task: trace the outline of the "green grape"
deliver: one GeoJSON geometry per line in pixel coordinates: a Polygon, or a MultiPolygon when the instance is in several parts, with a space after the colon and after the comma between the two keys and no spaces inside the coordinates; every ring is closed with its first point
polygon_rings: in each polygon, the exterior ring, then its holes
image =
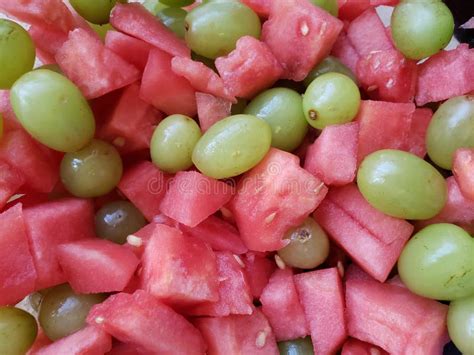
{"type": "Polygon", "coordinates": [[[329,254],[329,240],[325,232],[313,218],[309,217],[299,226],[290,230],[286,233],[285,238],[290,240],[290,243],[286,246],[278,251],[278,254],[285,263],[290,266],[302,269],[311,269],[320,265],[325,261],[329,254]]]}
{"type": "Polygon", "coordinates": [[[186,17],[187,30],[185,36],[186,41],[189,47],[196,53],[208,58],[214,59],[220,56],[226,55],[235,49],[236,43],[239,38],[248,35],[256,38],[260,37],[261,26],[259,16],[245,5],[237,1],[217,1],[215,2],[207,2],[191,10],[186,17]]]}
{"type": "Polygon", "coordinates": [[[92,28],[99,36],[104,43],[106,36],[106,35],[108,31],[113,31],[114,29],[110,23],[105,24],[101,25],[93,24],[94,23],[89,23],[89,24],[92,28]]]}
{"type": "Polygon", "coordinates": [[[110,18],[110,13],[113,8],[117,2],[117,0],[70,0],[69,2],[78,13],[85,19],[89,22],[100,25],[108,23],[110,18]]]}
{"type": "Polygon", "coordinates": [[[310,0],[313,4],[323,9],[328,12],[332,15],[336,17],[338,16],[338,1],[336,0],[310,0]]]}
{"type": "Polygon", "coordinates": [[[156,15],[164,25],[177,35],[180,38],[184,38],[185,34],[185,19],[187,12],[180,8],[171,7],[160,10],[156,15]]]}
{"type": "Polygon", "coordinates": [[[158,0],[162,3],[168,6],[173,7],[183,7],[188,6],[194,3],[194,0],[158,0]]]}
{"type": "Polygon", "coordinates": [[[447,198],[447,188],[444,178],[431,164],[414,155],[400,150],[380,150],[369,155],[361,162],[357,176],[358,187],[365,198],[372,206],[388,215],[400,218],[416,220],[429,219],[439,213],[444,206],[447,198]]]}
{"type": "Polygon", "coordinates": [[[91,294],[83,295],[77,294],[71,289],[69,285],[65,284],[49,289],[41,302],[38,320],[46,336],[53,341],[62,338],[79,330],[86,325],[86,318],[91,308],[96,304],[103,302],[106,297],[101,294],[91,294]]]}
{"type": "Polygon", "coordinates": [[[324,74],[332,72],[336,72],[347,76],[354,81],[355,84],[358,85],[357,79],[352,71],[336,58],[331,56],[328,56],[313,69],[304,80],[304,83],[306,87],[310,85],[316,78],[324,74]]]}
{"type": "Polygon", "coordinates": [[[333,73],[324,74],[315,79],[308,87],[303,98],[303,109],[308,123],[315,128],[322,129],[329,125],[346,123],[352,121],[358,113],[360,102],[360,93],[358,88],[348,76],[338,73],[333,73]]]}
{"type": "Polygon", "coordinates": [[[435,113],[429,125],[426,136],[426,145],[428,154],[434,163],[443,168],[449,170],[452,168],[452,164],[455,151],[460,147],[470,148],[474,147],[474,95],[467,95],[452,98],[444,102],[435,113]]]}
{"type": "Polygon", "coordinates": [[[448,332],[451,339],[458,349],[465,355],[474,355],[474,294],[469,297],[457,300],[450,303],[447,319],[448,332]]]}
{"type": "Polygon", "coordinates": [[[35,69],[35,70],[39,70],[44,69],[49,70],[55,72],[59,74],[64,74],[59,66],[60,65],[54,64],[45,64],[35,69]]]}
{"type": "Polygon", "coordinates": [[[291,151],[297,148],[302,142],[308,131],[308,125],[303,112],[302,99],[301,95],[291,89],[283,88],[273,88],[263,92],[253,99],[243,112],[246,114],[252,114],[266,121],[270,126],[272,130],[272,146],[287,151],[291,151]]]}
{"type": "Polygon", "coordinates": [[[123,169],[121,157],[115,147],[106,142],[94,139],[90,144],[77,152],[65,154],[61,162],[60,171],[61,180],[68,191],[75,196],[85,198],[99,197],[108,193],[113,190],[121,179],[123,169]]]}
{"type": "Polygon", "coordinates": [[[0,354],[11,355],[24,355],[29,349],[36,339],[38,328],[35,318],[29,313],[17,308],[8,306],[0,307],[0,354]]]}
{"type": "Polygon", "coordinates": [[[236,103],[231,106],[231,115],[234,115],[243,114],[248,103],[248,101],[247,100],[242,98],[238,98],[236,103]]]}
{"type": "Polygon", "coordinates": [[[11,101],[13,109],[22,126],[38,141],[53,149],[64,152],[72,152],[82,148],[93,138],[95,130],[95,120],[88,103],[78,88],[66,77],[50,70],[41,69],[32,71],[22,76],[13,86],[11,90],[11,101]]]}
{"type": "Polygon", "coordinates": [[[422,296],[438,300],[453,300],[463,298],[474,294],[474,240],[468,233],[458,226],[451,224],[442,223],[431,225],[423,229],[410,239],[404,248],[398,261],[398,272],[404,284],[413,292],[422,296]]]}
{"type": "Polygon", "coordinates": [[[167,117],[157,126],[153,134],[150,145],[151,156],[154,164],[164,171],[170,173],[176,173],[176,172],[189,169],[193,165],[192,158],[193,150],[202,135],[200,128],[194,120],[184,115],[176,114],[167,117]]]}
{"type": "Polygon", "coordinates": [[[208,176],[218,179],[228,178],[239,175],[249,170],[259,163],[264,157],[268,151],[271,145],[271,128],[266,122],[252,115],[235,115],[226,118],[218,122],[209,128],[196,145],[193,152],[192,159],[196,167],[203,173],[208,176]]]}
{"type": "Polygon", "coordinates": [[[35,58],[35,47],[33,42],[27,31],[15,22],[5,19],[0,19],[0,66],[1,70],[0,81],[0,89],[10,89],[14,82],[24,74],[33,69],[35,58]]]}
{"type": "Polygon", "coordinates": [[[146,0],[143,2],[143,6],[151,13],[156,16],[158,12],[165,8],[167,8],[167,6],[162,3],[158,0],[146,0]]]}
{"type": "Polygon", "coordinates": [[[314,355],[313,345],[312,344],[311,339],[308,335],[308,337],[291,340],[286,341],[278,342],[278,346],[280,355],[314,355]]]}
{"type": "Polygon", "coordinates": [[[396,6],[391,18],[391,31],[393,40],[396,47],[407,57],[411,59],[419,60],[437,53],[449,43],[454,31],[454,19],[448,7],[441,0],[406,0],[396,6]]]}

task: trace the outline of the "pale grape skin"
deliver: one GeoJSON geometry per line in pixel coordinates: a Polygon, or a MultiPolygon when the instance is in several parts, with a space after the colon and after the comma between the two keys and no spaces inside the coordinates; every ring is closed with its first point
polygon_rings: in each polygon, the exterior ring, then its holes
{"type": "Polygon", "coordinates": [[[0,309],[0,354],[17,355],[21,355],[25,354],[35,341],[37,335],[38,329],[36,321],[34,317],[26,311],[10,306],[2,306],[0,309]]]}

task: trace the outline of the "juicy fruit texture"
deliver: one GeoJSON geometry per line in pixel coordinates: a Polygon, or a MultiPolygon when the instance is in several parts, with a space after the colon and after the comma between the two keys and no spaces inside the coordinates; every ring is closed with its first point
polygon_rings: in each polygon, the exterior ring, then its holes
{"type": "Polygon", "coordinates": [[[384,350],[372,344],[367,343],[353,338],[349,338],[344,344],[340,355],[365,355],[378,354],[389,355],[384,350]]]}
{"type": "Polygon", "coordinates": [[[105,24],[109,22],[110,13],[112,9],[116,4],[116,0],[97,0],[93,2],[82,0],[71,0],[70,3],[79,14],[88,21],[97,24],[105,24]]]}
{"type": "Polygon", "coordinates": [[[232,102],[209,94],[197,92],[196,97],[197,112],[199,121],[199,125],[202,131],[205,132],[213,125],[224,118],[230,116],[232,107],[232,102]]]}
{"type": "Polygon", "coordinates": [[[474,335],[472,330],[472,326],[474,319],[474,296],[470,296],[450,303],[447,320],[449,335],[452,340],[458,349],[465,354],[469,354],[474,352],[474,335]]]}
{"type": "Polygon", "coordinates": [[[290,340],[289,341],[279,342],[278,345],[280,355],[314,355],[313,347],[310,336],[305,338],[290,340]]]}
{"type": "Polygon", "coordinates": [[[34,317],[28,313],[20,309],[12,307],[0,307],[0,352],[4,354],[21,355],[26,353],[33,343],[36,337],[38,328],[34,317]]]}
{"type": "Polygon", "coordinates": [[[141,40],[117,31],[108,30],[105,39],[105,46],[113,51],[128,62],[136,67],[143,72],[147,62],[149,53],[152,47],[150,44],[141,40]]]}
{"type": "Polygon", "coordinates": [[[304,80],[304,85],[309,86],[313,80],[322,75],[327,73],[334,72],[342,74],[347,76],[353,80],[357,85],[357,79],[353,72],[338,59],[332,56],[327,56],[314,68],[311,71],[308,75],[304,80]]]}
{"type": "Polygon", "coordinates": [[[398,269],[401,279],[411,291],[422,296],[440,300],[453,300],[469,296],[474,293],[474,261],[472,257],[474,250],[474,239],[461,228],[451,224],[433,224],[420,231],[408,242],[400,256],[398,263],[398,269]]]}
{"type": "Polygon", "coordinates": [[[408,136],[407,146],[409,152],[416,155],[421,158],[424,158],[426,154],[426,148],[425,141],[428,128],[430,123],[432,119],[433,113],[431,109],[427,108],[417,108],[413,114],[412,119],[411,126],[411,130],[408,136]]]}
{"type": "Polygon", "coordinates": [[[53,30],[49,27],[42,26],[36,25],[32,25],[28,30],[29,35],[33,41],[36,48],[36,53],[38,58],[44,65],[48,65],[56,63],[55,56],[56,53],[67,40],[68,38],[67,33],[61,31],[57,31],[53,30]]]}
{"type": "Polygon", "coordinates": [[[76,86],[64,76],[49,70],[40,69],[26,74],[17,81],[11,90],[11,101],[14,112],[23,126],[35,139],[49,147],[64,152],[72,152],[82,148],[92,139],[95,131],[95,124],[93,114],[86,100],[76,86]]]}
{"type": "Polygon", "coordinates": [[[345,32],[341,32],[338,37],[332,49],[331,54],[341,61],[345,65],[354,73],[356,72],[357,63],[360,58],[359,54],[345,32]]]}
{"type": "Polygon", "coordinates": [[[463,194],[469,199],[474,200],[474,180],[471,172],[474,171],[474,149],[463,149],[461,148],[456,151],[453,164],[453,173],[456,179],[463,194]]]}
{"type": "Polygon", "coordinates": [[[18,190],[25,182],[25,178],[18,170],[7,163],[0,160],[0,172],[1,170],[0,179],[0,208],[2,208],[6,205],[8,201],[18,190]]]}
{"type": "Polygon", "coordinates": [[[262,292],[268,283],[269,279],[273,273],[276,269],[276,264],[268,259],[261,253],[248,252],[242,259],[244,263],[247,273],[249,286],[254,299],[259,299],[262,292]]]}

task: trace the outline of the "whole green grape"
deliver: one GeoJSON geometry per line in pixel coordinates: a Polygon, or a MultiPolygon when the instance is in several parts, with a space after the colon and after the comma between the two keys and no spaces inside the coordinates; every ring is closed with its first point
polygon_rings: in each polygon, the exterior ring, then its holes
{"type": "Polygon", "coordinates": [[[160,0],[146,0],[143,2],[143,6],[151,13],[156,16],[158,12],[165,8],[169,7],[167,6],[159,1],[160,0]]]}
{"type": "Polygon", "coordinates": [[[104,43],[105,39],[105,38],[108,31],[113,31],[114,29],[110,23],[102,24],[104,25],[99,25],[91,23],[88,24],[92,27],[92,28],[99,36],[104,43]]]}
{"type": "Polygon", "coordinates": [[[332,15],[336,17],[338,16],[338,4],[337,0],[310,0],[313,4],[323,9],[328,12],[332,15]]]}
{"type": "Polygon", "coordinates": [[[0,19],[0,66],[1,70],[0,81],[0,89],[10,89],[14,82],[24,74],[33,69],[35,58],[35,47],[33,42],[27,31],[17,23],[6,19],[0,19]]]}
{"type": "Polygon", "coordinates": [[[180,38],[184,38],[185,34],[185,18],[188,12],[178,7],[168,7],[170,8],[165,8],[159,11],[156,15],[164,25],[177,35],[180,38]]]}
{"type": "Polygon", "coordinates": [[[360,165],[357,176],[357,184],[364,198],[375,208],[388,215],[405,219],[418,220],[429,219],[439,213],[446,203],[447,195],[447,186],[444,178],[431,164],[412,154],[403,151],[387,149],[375,152],[367,156],[360,165]]]}
{"type": "Polygon", "coordinates": [[[354,81],[355,84],[358,85],[357,79],[353,72],[346,66],[336,58],[332,56],[328,56],[322,61],[314,68],[312,70],[304,80],[304,83],[306,87],[310,85],[316,78],[324,74],[332,72],[343,74],[347,76],[354,81]]]}
{"type": "Polygon", "coordinates": [[[303,109],[308,123],[315,128],[322,129],[328,125],[341,124],[352,121],[356,116],[358,112],[361,100],[359,90],[356,84],[347,76],[339,73],[331,72],[322,75],[315,79],[308,87],[303,97],[303,109]]]}
{"type": "Polygon", "coordinates": [[[196,53],[208,58],[214,59],[220,56],[226,55],[235,49],[236,43],[239,38],[248,35],[256,38],[260,38],[261,26],[260,19],[256,13],[248,7],[238,1],[216,1],[204,3],[190,11],[186,17],[187,30],[185,35],[185,39],[189,47],[196,53]]]}
{"type": "Polygon", "coordinates": [[[113,8],[117,2],[117,0],[69,0],[70,3],[77,12],[85,19],[89,22],[100,25],[108,23],[110,18],[110,13],[113,8]]]}
{"type": "Polygon", "coordinates": [[[404,284],[413,292],[422,296],[438,300],[454,300],[474,295],[474,240],[464,229],[452,224],[441,223],[428,226],[413,236],[405,246],[398,261],[398,272],[404,284]]]}
{"type": "Polygon", "coordinates": [[[79,89],[66,77],[51,70],[39,69],[30,72],[24,75],[12,86],[10,100],[17,118],[28,133],[43,144],[53,149],[64,152],[74,152],[88,144],[95,134],[95,121],[91,108],[79,89]]]}
{"type": "Polygon", "coordinates": [[[474,354],[474,295],[454,301],[450,303],[447,319],[448,332],[451,339],[458,349],[465,355],[470,355],[474,354]]]}
{"type": "Polygon", "coordinates": [[[274,88],[263,92],[253,99],[248,105],[243,113],[254,115],[266,121],[270,126],[272,130],[272,146],[287,151],[292,151],[300,145],[308,131],[308,125],[303,112],[302,97],[295,91],[285,88],[274,88]]]}
{"type": "Polygon", "coordinates": [[[102,196],[113,190],[121,179],[123,169],[121,157],[115,147],[106,142],[94,139],[90,144],[77,152],[65,154],[62,160],[60,168],[60,177],[66,189],[75,196],[85,198],[89,198],[102,196]]]}
{"type": "Polygon", "coordinates": [[[278,342],[278,346],[280,355],[314,355],[313,345],[312,344],[311,339],[308,335],[308,337],[291,340],[278,342]]]}
{"type": "Polygon", "coordinates": [[[435,54],[441,50],[450,42],[454,29],[454,20],[452,14],[447,6],[441,0],[406,0],[401,2],[395,8],[391,18],[391,31],[393,40],[396,47],[407,57],[411,59],[418,60],[435,54]]]}
{"type": "Polygon", "coordinates": [[[23,355],[27,352],[34,342],[36,338],[38,329],[35,318],[27,312],[18,308],[8,306],[0,307],[0,354],[11,355],[23,355]]]}
{"type": "Polygon", "coordinates": [[[448,170],[452,169],[452,164],[455,151],[461,147],[470,148],[474,147],[474,95],[465,95],[451,98],[440,105],[429,124],[426,136],[426,146],[428,154],[434,163],[443,168],[448,170]]]}
{"type": "Polygon", "coordinates": [[[272,134],[270,126],[264,121],[252,115],[242,115],[229,116],[218,122],[209,128],[196,145],[193,152],[192,159],[196,167],[205,175],[218,179],[223,179],[239,175],[249,170],[259,163],[264,157],[268,151],[271,145],[272,134]]]}
{"type": "Polygon", "coordinates": [[[160,0],[161,3],[168,6],[173,7],[183,7],[188,6],[194,3],[194,0],[160,0]]]}
{"type": "Polygon", "coordinates": [[[176,172],[189,169],[193,165],[192,158],[193,150],[202,135],[199,125],[192,119],[184,115],[176,114],[167,117],[157,126],[153,134],[150,145],[151,156],[154,164],[164,171],[170,173],[176,173],[176,172]]]}

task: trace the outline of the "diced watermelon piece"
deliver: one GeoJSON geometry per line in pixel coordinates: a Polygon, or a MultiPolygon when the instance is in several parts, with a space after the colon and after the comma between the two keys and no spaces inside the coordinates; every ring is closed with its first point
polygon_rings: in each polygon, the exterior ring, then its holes
{"type": "Polygon", "coordinates": [[[192,117],[197,113],[195,94],[195,90],[185,78],[177,75],[172,71],[171,64],[172,56],[158,49],[152,49],[151,51],[143,74],[140,95],[142,99],[169,115],[174,114],[182,114],[192,117]]]}
{"type": "Polygon", "coordinates": [[[178,354],[201,355],[205,354],[206,346],[198,330],[194,327],[182,316],[152,296],[141,290],[137,290],[134,294],[119,293],[109,297],[106,301],[93,307],[87,318],[88,323],[99,327],[122,342],[135,344],[154,354],[178,354]]]}
{"type": "Polygon", "coordinates": [[[34,355],[36,351],[48,345],[52,344],[52,341],[46,336],[41,328],[38,329],[38,334],[34,342],[26,354],[27,355],[34,355]]]}
{"type": "Polygon", "coordinates": [[[34,355],[61,355],[65,354],[72,355],[85,355],[104,354],[112,349],[112,340],[111,336],[102,330],[94,326],[86,326],[86,327],[70,335],[60,339],[51,344],[41,348],[31,354],[34,355]]]}
{"type": "Polygon", "coordinates": [[[206,301],[215,301],[219,299],[218,289],[216,256],[209,246],[200,240],[183,235],[179,230],[165,225],[157,225],[152,236],[147,242],[142,259],[142,266],[141,277],[143,289],[168,304],[177,305],[190,305],[206,301]]]}
{"type": "Polygon", "coordinates": [[[406,221],[385,215],[371,206],[361,194],[354,183],[343,187],[332,188],[325,199],[314,214],[315,218],[328,233],[331,238],[344,249],[359,266],[377,280],[384,282],[397,260],[404,245],[411,235],[414,227],[406,221]]]}
{"type": "MultiPolygon", "coordinates": [[[[269,87],[276,82],[281,75],[283,71],[282,67],[268,46],[264,43],[250,36],[244,36],[239,39],[236,44],[236,49],[224,57],[217,58],[215,62],[216,67],[231,95],[238,97],[251,98],[261,91],[269,87]]],[[[229,99],[228,96],[223,98],[229,99]]]]}
{"type": "Polygon", "coordinates": [[[202,131],[204,132],[208,129],[214,124],[220,120],[231,115],[232,102],[209,94],[197,92],[195,95],[196,99],[199,122],[202,131]]]}
{"type": "Polygon", "coordinates": [[[142,5],[137,3],[131,4],[117,4],[111,12],[110,22],[113,27],[129,35],[140,39],[164,51],[173,56],[190,57],[190,50],[182,39],[179,38],[164,25],[142,5]]]}
{"type": "Polygon", "coordinates": [[[317,64],[330,53],[331,49],[343,27],[343,23],[324,10],[314,5],[309,0],[273,0],[269,20],[264,23],[262,30],[262,40],[267,43],[284,69],[283,78],[298,81],[303,80],[313,68],[317,64]]]}
{"type": "Polygon", "coordinates": [[[93,203],[88,200],[71,198],[39,204],[35,206],[23,209],[24,218],[30,246],[38,276],[36,289],[41,289],[57,285],[66,281],[66,278],[59,264],[56,247],[61,244],[93,237],[95,235],[94,230],[94,214],[93,203]]]}
{"type": "Polygon", "coordinates": [[[195,171],[185,171],[177,173],[171,182],[168,190],[160,206],[161,212],[165,215],[189,227],[194,227],[216,212],[227,203],[233,197],[233,187],[224,182],[213,179],[195,171]]]}
{"type": "Polygon", "coordinates": [[[326,195],[327,189],[323,183],[307,171],[300,167],[298,157],[286,152],[272,148],[264,159],[255,167],[244,175],[237,187],[237,193],[230,205],[243,241],[250,250],[259,251],[267,251],[278,250],[288,244],[288,240],[282,240],[284,233],[289,229],[298,225],[316,208],[326,195]]]}
{"type": "Polygon", "coordinates": [[[382,5],[389,6],[394,6],[398,4],[399,2],[399,0],[370,0],[370,5],[374,7],[382,5]]]}
{"type": "Polygon", "coordinates": [[[356,71],[360,84],[366,91],[371,98],[384,101],[395,102],[413,102],[416,90],[417,80],[417,66],[416,61],[406,59],[400,52],[394,49],[372,52],[367,55],[362,57],[358,62],[356,71]]]}
{"type": "Polygon", "coordinates": [[[248,252],[242,258],[245,265],[245,268],[251,291],[252,294],[255,299],[259,299],[263,290],[268,283],[271,276],[276,269],[275,263],[271,261],[262,253],[248,252]]]}
{"type": "Polygon", "coordinates": [[[31,26],[28,31],[35,45],[38,57],[43,64],[50,64],[55,63],[55,55],[57,52],[68,39],[67,33],[57,30],[52,30],[51,28],[42,26],[31,26]]]}
{"type": "Polygon", "coordinates": [[[338,0],[338,8],[339,6],[338,17],[341,19],[351,21],[355,19],[365,11],[371,7],[371,0],[338,0]]]}
{"type": "Polygon", "coordinates": [[[382,149],[406,149],[411,132],[413,116],[416,106],[411,103],[390,103],[390,102],[363,100],[361,103],[360,109],[356,119],[359,123],[358,161],[362,161],[369,154],[382,149]]]}
{"type": "Polygon", "coordinates": [[[271,8],[272,0],[242,0],[240,1],[249,7],[254,11],[261,17],[266,18],[269,16],[271,8]]]}
{"type": "Polygon", "coordinates": [[[118,344],[114,344],[113,348],[105,355],[146,355],[147,351],[143,349],[136,345],[129,343],[120,343],[118,344]]]}
{"type": "Polygon", "coordinates": [[[349,335],[353,337],[379,346],[391,354],[442,354],[443,345],[448,341],[446,325],[446,318],[448,306],[413,294],[408,289],[394,285],[378,283],[374,281],[360,280],[351,280],[346,283],[346,312],[349,335]]]}
{"type": "Polygon", "coordinates": [[[22,128],[21,124],[19,122],[16,117],[10,102],[10,90],[0,90],[0,113],[3,117],[3,131],[5,132],[22,128]]]}
{"type": "Polygon", "coordinates": [[[105,46],[116,53],[129,63],[132,64],[142,71],[145,69],[149,54],[149,53],[153,46],[139,39],[127,35],[117,31],[108,31],[105,38],[105,46]]]}
{"type": "Polygon", "coordinates": [[[468,44],[460,44],[456,49],[449,51],[442,51],[434,55],[420,65],[417,85],[416,102],[419,107],[430,102],[439,102],[455,96],[459,96],[474,91],[474,72],[472,69],[474,66],[474,49],[469,49],[468,44]]]}
{"type": "Polygon", "coordinates": [[[455,153],[453,164],[453,173],[455,177],[459,187],[464,196],[469,199],[474,201],[474,149],[464,148],[459,148],[455,153]]]}
{"type": "Polygon", "coordinates": [[[0,224],[2,228],[0,232],[0,305],[15,304],[25,297],[35,289],[35,284],[37,276],[32,256],[29,249],[25,227],[23,213],[21,204],[17,204],[0,215],[0,224]]]}
{"type": "Polygon", "coordinates": [[[93,239],[89,240],[82,240],[66,243],[57,247],[57,255],[59,263],[66,277],[66,279],[76,293],[85,294],[123,291],[132,277],[139,263],[138,258],[128,249],[120,245],[106,240],[98,239],[93,239]]]}
{"type": "Polygon", "coordinates": [[[160,213],[160,205],[165,195],[167,186],[168,177],[149,161],[142,161],[127,169],[123,175],[121,180],[118,185],[118,189],[141,211],[148,221],[152,220],[154,216],[160,213]]]}
{"type": "Polygon", "coordinates": [[[0,208],[3,208],[7,203],[10,198],[17,192],[20,187],[24,184],[25,180],[24,176],[16,169],[7,163],[0,160],[0,208]]]}
{"type": "Polygon", "coordinates": [[[353,73],[355,73],[357,68],[357,64],[360,58],[360,56],[348,38],[346,32],[341,32],[336,41],[332,49],[331,54],[336,57],[345,65],[352,70],[353,73]]]}
{"type": "Polygon", "coordinates": [[[428,127],[434,113],[428,108],[417,108],[413,114],[411,128],[408,137],[407,146],[403,149],[422,158],[424,158],[426,154],[426,147],[425,140],[426,134],[428,127]]]}
{"type": "Polygon", "coordinates": [[[214,318],[199,318],[195,320],[195,324],[201,332],[208,345],[208,355],[231,354],[273,355],[279,354],[276,342],[272,330],[266,318],[260,310],[256,309],[252,315],[243,316],[235,315],[226,317],[214,318]]]}
{"type": "Polygon", "coordinates": [[[372,344],[361,341],[353,338],[349,338],[344,344],[342,350],[341,355],[376,355],[374,354],[381,355],[389,355],[384,350],[372,344]]]}
{"type": "Polygon", "coordinates": [[[320,354],[334,354],[341,347],[347,336],[347,331],[344,313],[344,291],[341,279],[337,268],[330,268],[299,274],[294,276],[295,283],[308,324],[315,353],[320,354]]]}
{"type": "Polygon", "coordinates": [[[307,336],[309,332],[304,312],[298,296],[293,277],[292,269],[286,268],[282,270],[277,269],[270,279],[268,284],[264,289],[261,295],[260,300],[262,304],[262,311],[267,318],[273,330],[277,341],[289,340],[307,336]]]}
{"type": "Polygon", "coordinates": [[[131,84],[139,79],[140,73],[135,67],[127,62],[114,52],[106,47],[99,39],[82,29],[76,29],[69,33],[68,41],[66,41],[56,54],[55,58],[62,71],[80,88],[86,98],[90,99],[98,97],[110,92],[131,84]]]}
{"type": "Polygon", "coordinates": [[[344,185],[353,181],[355,177],[357,166],[357,156],[359,123],[349,123],[342,125],[331,125],[323,129],[322,133],[308,149],[304,165],[304,168],[321,180],[327,185],[344,185]]]}
{"type": "Polygon", "coordinates": [[[248,251],[240,237],[238,230],[231,224],[221,219],[214,216],[210,216],[195,227],[191,228],[184,225],[180,226],[180,229],[185,233],[195,238],[197,238],[209,244],[211,248],[217,251],[229,251],[236,254],[243,254],[248,251]]]}
{"type": "Polygon", "coordinates": [[[376,280],[360,268],[355,264],[350,264],[345,273],[344,278],[345,276],[345,281],[347,282],[351,280],[371,280],[375,281],[376,280]]]}

